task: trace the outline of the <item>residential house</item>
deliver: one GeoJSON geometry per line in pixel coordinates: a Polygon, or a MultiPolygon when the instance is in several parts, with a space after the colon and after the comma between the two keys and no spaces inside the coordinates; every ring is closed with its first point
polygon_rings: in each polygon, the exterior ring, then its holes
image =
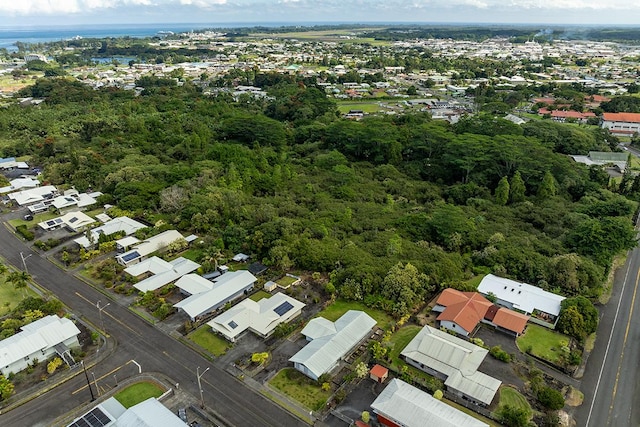
{"type": "Polygon", "coordinates": [[[207,323],[214,331],[223,335],[227,340],[234,342],[244,331],[249,330],[263,338],[270,336],[278,325],[288,322],[300,315],[305,304],[283,293],[279,293],[269,298],[264,298],[256,302],[250,299],[245,299],[236,305],[207,323]]]}
{"type": "Polygon", "coordinates": [[[620,153],[616,152],[602,152],[590,151],[588,156],[580,155],[569,155],[575,161],[589,166],[593,165],[604,166],[611,165],[615,167],[620,173],[624,173],[628,160],[629,154],[625,152],[620,153]]]}
{"type": "Polygon", "coordinates": [[[447,404],[436,399],[427,393],[398,379],[392,379],[387,386],[377,397],[371,405],[379,423],[389,427],[422,427],[426,426],[449,427],[489,427],[487,424],[447,404]]]}
{"type": "Polygon", "coordinates": [[[74,240],[79,246],[86,248],[92,247],[98,243],[101,235],[110,236],[116,233],[124,233],[125,236],[129,236],[139,230],[146,227],[146,225],[127,217],[116,217],[118,218],[108,220],[102,225],[91,230],[90,232],[91,240],[86,235],[74,240]]]}
{"type": "Polygon", "coordinates": [[[64,215],[53,219],[44,221],[37,225],[45,231],[50,231],[56,229],[65,227],[74,232],[78,232],[96,222],[93,218],[81,212],[69,212],[64,215]]]}
{"type": "Polygon", "coordinates": [[[19,206],[25,206],[52,199],[57,193],[56,187],[50,185],[46,186],[38,187],[21,191],[13,192],[8,195],[9,199],[14,201],[19,206]]]}
{"type": "Polygon", "coordinates": [[[401,352],[401,356],[407,363],[432,375],[443,380],[448,391],[475,404],[482,406],[490,405],[501,383],[502,382],[477,370],[489,351],[446,332],[429,326],[424,326],[414,338],[401,352]]]}
{"type": "Polygon", "coordinates": [[[20,178],[16,178],[9,181],[9,186],[0,187],[0,194],[4,194],[9,193],[16,191],[20,191],[24,189],[35,188],[40,185],[40,181],[36,179],[29,177],[24,177],[20,178]]]}
{"type": "Polygon", "coordinates": [[[177,280],[185,275],[198,269],[201,265],[188,259],[180,257],[169,262],[155,256],[125,268],[125,272],[135,277],[145,274],[150,274],[148,277],[134,284],[134,287],[141,292],[154,291],[177,280]]]}
{"type": "Polygon", "coordinates": [[[329,372],[338,365],[339,361],[343,359],[367,337],[376,324],[376,321],[363,311],[350,310],[334,322],[321,317],[314,318],[305,326],[301,332],[310,342],[288,360],[293,363],[295,368],[315,381],[322,375],[329,372]]]}
{"type": "Polygon", "coordinates": [[[122,265],[127,266],[141,261],[145,259],[154,252],[161,251],[167,248],[168,246],[177,241],[184,241],[184,237],[176,230],[168,230],[151,237],[141,242],[134,245],[132,249],[127,252],[117,255],[116,260],[122,265]]]}
{"type": "Polygon", "coordinates": [[[186,280],[176,282],[176,286],[189,293],[189,290],[196,292],[174,305],[188,315],[192,321],[198,320],[222,308],[227,304],[249,293],[253,288],[258,279],[246,270],[238,270],[240,271],[228,272],[206,283],[202,280],[198,280],[198,284],[185,285],[186,280]],[[198,286],[203,287],[198,290],[198,286]]]}
{"type": "Polygon", "coordinates": [[[13,157],[9,157],[11,158],[0,158],[0,169],[4,170],[21,169],[28,169],[29,167],[27,163],[18,161],[13,157]]]}
{"type": "Polygon", "coordinates": [[[524,332],[529,316],[493,304],[477,292],[462,292],[449,288],[441,292],[432,311],[440,313],[436,319],[442,327],[455,332],[460,335],[469,336],[475,329],[479,323],[484,323],[517,337],[524,332]]]}
{"type": "Polygon", "coordinates": [[[76,189],[65,190],[63,195],[54,198],[50,205],[61,214],[70,210],[84,210],[95,205],[97,202],[96,198],[103,194],[99,192],[89,193],[79,193],[76,189]]]}
{"type": "Polygon", "coordinates": [[[111,427],[184,427],[186,423],[160,402],[156,398],[152,397],[128,408],[124,407],[120,402],[113,397],[110,397],[70,423],[66,427],[94,427],[98,426],[111,427]]]}
{"type": "Polygon", "coordinates": [[[561,308],[561,302],[566,298],[549,292],[538,287],[489,274],[482,279],[477,290],[485,296],[490,294],[496,298],[496,304],[510,309],[519,311],[527,315],[531,316],[530,321],[551,328],[555,327],[561,308]]]}
{"type": "Polygon", "coordinates": [[[640,113],[603,113],[601,127],[604,129],[608,129],[612,134],[632,136],[635,133],[640,133],[640,113]]]}
{"type": "Polygon", "coordinates": [[[20,328],[21,332],[0,341],[0,370],[5,377],[12,373],[17,373],[28,367],[35,360],[44,361],[56,354],[68,364],[75,363],[69,352],[71,348],[79,347],[78,335],[80,331],[71,319],[50,315],[37,320],[20,328]]]}

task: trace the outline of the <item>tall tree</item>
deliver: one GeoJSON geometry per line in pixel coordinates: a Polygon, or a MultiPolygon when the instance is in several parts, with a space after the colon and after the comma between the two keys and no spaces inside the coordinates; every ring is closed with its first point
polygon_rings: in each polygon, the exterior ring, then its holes
{"type": "Polygon", "coordinates": [[[544,176],[540,186],[538,190],[538,196],[542,199],[547,199],[556,196],[557,192],[557,183],[554,177],[549,170],[547,171],[544,176]]]}
{"type": "Polygon", "coordinates": [[[510,185],[506,176],[501,178],[495,191],[495,199],[497,204],[503,206],[507,204],[509,197],[510,189],[510,185]]]}
{"type": "Polygon", "coordinates": [[[513,176],[511,180],[510,187],[510,203],[516,203],[524,201],[526,198],[525,194],[526,192],[526,187],[524,182],[519,171],[516,171],[513,176]]]}

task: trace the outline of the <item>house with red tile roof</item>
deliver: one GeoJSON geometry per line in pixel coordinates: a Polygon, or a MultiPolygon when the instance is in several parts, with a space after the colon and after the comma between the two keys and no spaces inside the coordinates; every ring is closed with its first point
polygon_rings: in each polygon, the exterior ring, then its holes
{"type": "Polygon", "coordinates": [[[523,332],[529,319],[529,316],[504,308],[495,305],[477,292],[462,292],[450,288],[444,290],[438,298],[432,311],[440,313],[436,319],[440,326],[464,336],[470,336],[481,322],[489,324],[502,331],[517,336],[523,332]]]}
{"type": "Polygon", "coordinates": [[[609,130],[612,134],[625,135],[632,135],[635,133],[640,133],[640,113],[603,113],[603,119],[601,127],[609,130]]]}

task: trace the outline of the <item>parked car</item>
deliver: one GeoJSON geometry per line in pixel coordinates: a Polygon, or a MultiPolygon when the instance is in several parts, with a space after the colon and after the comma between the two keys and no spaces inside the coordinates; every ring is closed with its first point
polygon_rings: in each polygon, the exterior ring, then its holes
{"type": "Polygon", "coordinates": [[[178,415],[181,420],[186,424],[188,424],[188,421],[186,412],[186,408],[179,408],[177,412],[178,415]]]}

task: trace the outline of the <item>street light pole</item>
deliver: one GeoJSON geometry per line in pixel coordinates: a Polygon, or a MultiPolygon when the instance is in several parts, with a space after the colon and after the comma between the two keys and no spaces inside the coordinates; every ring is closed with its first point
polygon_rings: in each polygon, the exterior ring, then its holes
{"type": "Polygon", "coordinates": [[[102,331],[104,332],[105,336],[107,335],[105,330],[103,321],[102,312],[104,309],[110,305],[110,303],[108,303],[105,305],[101,307],[100,306],[101,301],[99,299],[96,304],[96,306],[99,311],[99,315],[101,326],[102,331]]]}
{"type": "Polygon", "coordinates": [[[94,372],[92,372],[92,376],[94,381],[94,385],[97,391],[99,397],[101,394],[100,389],[98,387],[96,377],[94,372]]]}
{"type": "Polygon", "coordinates": [[[92,402],[96,400],[95,399],[91,386],[91,385],[83,360],[81,360],[80,363],[82,365],[86,379],[87,383],[91,396],[91,400],[92,402]]]}
{"type": "Polygon", "coordinates": [[[199,373],[199,367],[197,367],[197,377],[199,390],[200,394],[201,402],[201,408],[205,409],[204,408],[204,403],[203,392],[201,384],[201,378],[210,368],[208,367],[204,370],[202,374],[199,373]]]}
{"type": "Polygon", "coordinates": [[[28,273],[28,271],[25,260],[27,259],[33,255],[34,254],[29,254],[25,257],[23,254],[23,252],[20,252],[20,254],[24,269],[25,273],[29,274],[28,273]]]}

